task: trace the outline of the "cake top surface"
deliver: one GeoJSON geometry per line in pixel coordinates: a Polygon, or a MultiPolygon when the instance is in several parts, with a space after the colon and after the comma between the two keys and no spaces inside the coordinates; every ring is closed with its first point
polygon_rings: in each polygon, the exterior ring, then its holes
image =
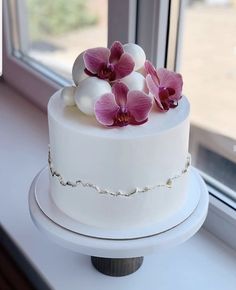
{"type": "Polygon", "coordinates": [[[113,127],[107,128],[98,123],[95,117],[88,116],[79,111],[76,106],[65,106],[65,105],[61,97],[61,92],[57,91],[51,98],[48,105],[48,109],[49,119],[52,118],[63,126],[68,127],[68,129],[87,135],[103,137],[105,138],[130,139],[150,136],[162,133],[167,130],[170,130],[178,125],[188,118],[190,110],[190,104],[185,96],[182,97],[178,105],[174,110],[170,110],[166,112],[158,112],[157,108],[153,107],[149,115],[149,121],[140,126],[132,125],[121,127],[113,127]]]}

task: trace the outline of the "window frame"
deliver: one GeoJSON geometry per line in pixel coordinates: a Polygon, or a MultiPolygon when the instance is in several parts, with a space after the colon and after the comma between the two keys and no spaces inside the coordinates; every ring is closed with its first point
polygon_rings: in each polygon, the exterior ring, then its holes
{"type": "MultiPolygon", "coordinates": [[[[235,198],[233,198],[232,190],[215,180],[205,173],[199,170],[198,171],[199,173],[204,180],[207,186],[210,198],[208,214],[204,224],[204,228],[220,239],[236,251],[236,205],[235,198]]],[[[181,52],[184,21],[184,9],[187,2],[186,0],[170,0],[169,16],[171,19],[171,14],[174,14],[173,20],[178,28],[176,29],[178,36],[173,37],[173,41],[168,43],[168,49],[166,63],[167,68],[178,71],[180,66],[181,52]],[[176,12],[178,15],[178,20],[176,20],[176,12]],[[169,60],[168,57],[168,52],[169,54],[169,60]]],[[[228,138],[226,142],[222,142],[223,136],[211,131],[211,132],[192,123],[190,127],[190,148],[194,155],[200,145],[204,145],[209,149],[214,150],[222,155],[226,157],[232,156],[229,151],[229,148],[233,149],[234,142],[228,138]]],[[[173,30],[169,29],[170,37],[173,30]]]]}
{"type": "Polygon", "coordinates": [[[12,52],[13,48],[12,47],[11,37],[10,24],[12,20],[9,11],[9,3],[7,0],[3,0],[3,77],[6,82],[18,91],[45,112],[48,100],[48,96],[52,95],[54,92],[60,88],[60,86],[46,77],[46,76],[42,74],[37,71],[31,66],[14,56],[12,52]],[[14,75],[22,76],[16,80],[14,75]]]}

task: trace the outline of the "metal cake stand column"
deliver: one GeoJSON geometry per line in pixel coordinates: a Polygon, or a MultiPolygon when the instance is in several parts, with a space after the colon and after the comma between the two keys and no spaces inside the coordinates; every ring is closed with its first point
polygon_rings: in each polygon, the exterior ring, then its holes
{"type": "Polygon", "coordinates": [[[37,181],[37,175],[33,182],[29,194],[29,208],[32,219],[41,232],[42,232],[52,240],[64,247],[83,254],[91,256],[91,261],[94,267],[101,273],[112,276],[121,276],[128,275],[138,270],[142,264],[144,256],[152,253],[157,250],[162,250],[179,244],[184,242],[194,235],[201,227],[207,215],[209,199],[208,192],[205,184],[201,177],[198,174],[198,183],[200,190],[200,199],[197,206],[191,215],[181,223],[171,229],[149,236],[143,236],[140,232],[140,237],[131,239],[112,239],[90,236],[77,233],[70,230],[65,227],[59,225],[50,219],[40,208],[35,197],[35,186],[37,181]]]}

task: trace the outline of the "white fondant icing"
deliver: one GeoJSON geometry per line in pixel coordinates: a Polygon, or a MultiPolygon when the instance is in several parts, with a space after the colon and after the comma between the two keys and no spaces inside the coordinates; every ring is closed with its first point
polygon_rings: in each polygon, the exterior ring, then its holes
{"type": "Polygon", "coordinates": [[[134,69],[135,71],[141,69],[139,68],[143,67],[146,59],[146,55],[143,49],[139,45],[132,43],[126,43],[128,44],[124,44],[123,47],[125,52],[130,54],[132,57],[135,63],[135,65],[134,69]]]}
{"type": "Polygon", "coordinates": [[[89,115],[94,115],[94,105],[95,103],[103,94],[111,92],[111,88],[110,84],[106,81],[99,79],[96,77],[90,77],[80,82],[79,86],[76,88],[75,95],[75,101],[77,106],[84,114],[89,115]]]}
{"type": "MultiPolygon", "coordinates": [[[[169,177],[173,176],[184,168],[188,152],[189,118],[189,103],[184,96],[180,101],[178,107],[165,113],[160,113],[154,107],[150,114],[149,121],[140,126],[128,126],[120,128],[107,128],[100,125],[95,118],[84,115],[75,107],[65,107],[60,97],[60,92],[50,98],[48,109],[50,142],[53,164],[66,180],[75,180],[79,177],[83,180],[87,180],[104,188],[109,188],[114,191],[122,189],[128,191],[137,187],[141,188],[149,185],[166,182],[169,177]]],[[[137,224],[148,225],[171,216],[184,205],[186,197],[187,173],[173,183],[172,188],[164,187],[147,192],[136,194],[128,198],[120,196],[116,197],[99,194],[91,188],[69,187],[62,186],[56,178],[50,177],[52,199],[58,207],[71,217],[83,223],[105,228],[127,228],[137,224]]]]}
{"type": "Polygon", "coordinates": [[[98,185],[94,184],[91,182],[85,181],[78,178],[77,179],[72,181],[70,180],[65,180],[63,176],[53,167],[53,161],[51,157],[50,147],[49,150],[48,157],[49,169],[52,177],[56,177],[62,186],[77,187],[91,188],[93,189],[100,194],[105,194],[113,196],[118,196],[129,197],[135,194],[146,192],[157,189],[157,188],[164,187],[172,188],[173,184],[176,180],[177,179],[182,178],[184,174],[186,174],[190,165],[190,156],[187,157],[185,168],[181,170],[182,171],[169,178],[168,179],[165,183],[160,183],[153,185],[149,185],[145,186],[142,188],[137,187],[128,192],[122,191],[124,190],[113,191],[109,189],[104,188],[100,188],[98,185]]]}

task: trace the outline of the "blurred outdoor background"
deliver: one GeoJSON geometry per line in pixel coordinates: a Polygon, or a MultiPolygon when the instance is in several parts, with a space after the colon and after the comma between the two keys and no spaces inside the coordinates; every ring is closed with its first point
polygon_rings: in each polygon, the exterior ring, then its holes
{"type": "Polygon", "coordinates": [[[107,30],[108,0],[57,0],[26,0],[27,5],[26,9],[28,16],[29,25],[27,25],[29,38],[27,43],[29,43],[28,54],[35,59],[39,61],[65,77],[71,79],[71,72],[73,63],[76,57],[83,51],[88,48],[99,46],[107,46],[107,30]]]}
{"type": "MultiPolygon", "coordinates": [[[[211,131],[236,139],[236,11],[236,0],[192,0],[186,2],[182,35],[181,62],[180,70],[184,79],[184,93],[190,99],[192,111],[191,118],[193,123],[211,131]]],[[[88,48],[107,45],[107,12],[108,0],[66,0],[27,0],[28,26],[29,43],[28,54],[35,59],[67,78],[71,79],[71,70],[73,62],[79,53],[88,48]]]]}

